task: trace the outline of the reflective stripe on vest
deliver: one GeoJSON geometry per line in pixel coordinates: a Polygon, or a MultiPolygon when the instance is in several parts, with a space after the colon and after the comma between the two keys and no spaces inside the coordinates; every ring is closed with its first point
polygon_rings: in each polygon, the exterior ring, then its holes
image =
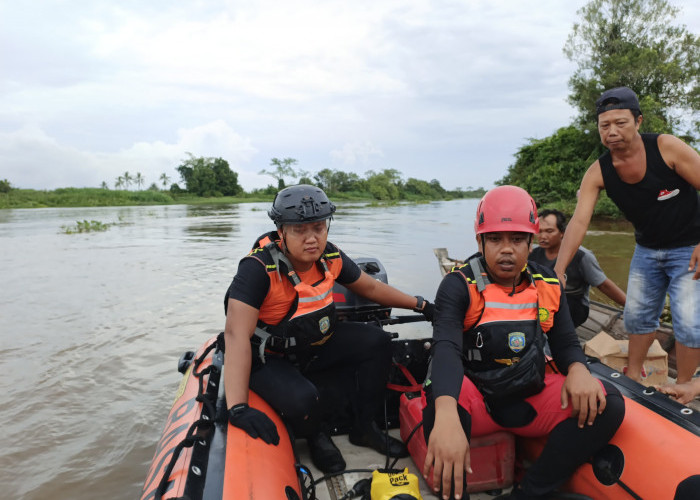
{"type": "Polygon", "coordinates": [[[270,280],[270,287],[259,313],[259,321],[265,325],[277,325],[284,319],[288,320],[313,313],[327,307],[333,303],[332,287],[342,268],[342,261],[340,257],[340,252],[335,249],[325,252],[317,263],[320,281],[312,285],[302,281],[294,270],[291,263],[269,236],[265,236],[259,240],[257,244],[262,246],[253,249],[249,254],[264,265],[270,280]],[[288,271],[286,275],[282,276],[279,262],[284,262],[288,271]],[[294,306],[296,301],[296,310],[290,311],[294,306]]]}
{"type": "Polygon", "coordinates": [[[483,268],[480,258],[472,258],[468,262],[451,272],[458,272],[467,283],[470,301],[469,308],[464,319],[463,330],[466,331],[474,327],[477,323],[481,324],[498,321],[526,321],[535,319],[539,316],[540,323],[545,333],[552,327],[554,314],[558,311],[561,298],[558,278],[545,277],[540,273],[532,272],[528,265],[526,272],[530,282],[524,290],[522,284],[516,287],[519,291],[511,295],[512,288],[500,286],[491,282],[483,268]],[[478,273],[479,279],[473,277],[478,273]]]}
{"type": "Polygon", "coordinates": [[[513,304],[501,302],[492,302],[486,301],[485,304],[486,307],[494,308],[509,309],[516,309],[537,308],[537,302],[531,303],[517,304],[513,304]]]}
{"type": "Polygon", "coordinates": [[[314,286],[308,284],[301,281],[294,286],[298,297],[296,311],[292,314],[291,319],[308,314],[313,313],[333,303],[332,289],[336,279],[326,267],[324,280],[314,286]]]}

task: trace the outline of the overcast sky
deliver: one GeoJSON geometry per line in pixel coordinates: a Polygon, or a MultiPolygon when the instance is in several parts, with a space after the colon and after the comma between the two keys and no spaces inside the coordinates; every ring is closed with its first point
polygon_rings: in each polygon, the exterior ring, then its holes
{"type": "MultiPolygon", "coordinates": [[[[0,3],[0,179],[6,178],[16,187],[45,189],[113,184],[120,174],[141,172],[149,186],[163,173],[179,182],[176,168],[187,153],[226,159],[246,191],[275,182],[271,177],[257,174],[273,157],[298,159],[298,167],[312,173],[327,167],[363,175],[367,170],[397,169],[406,178],[437,179],[445,188],[491,187],[514,161],[513,154],[530,138],[541,138],[570,123],[575,111],[567,104],[568,80],[575,68],[561,50],[585,0],[352,0],[193,0],[185,2],[156,0],[37,0],[0,3]]],[[[683,9],[678,19],[694,33],[700,32],[700,1],[671,0],[683,9]]]]}

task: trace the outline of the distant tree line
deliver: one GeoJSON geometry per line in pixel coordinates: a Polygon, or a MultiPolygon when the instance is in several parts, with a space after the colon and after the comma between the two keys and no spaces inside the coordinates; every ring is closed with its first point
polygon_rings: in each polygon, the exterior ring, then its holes
{"type": "MultiPolygon", "coordinates": [[[[356,173],[327,168],[314,173],[293,167],[299,162],[292,158],[272,158],[270,162],[271,170],[264,169],[259,172],[273,177],[276,183],[260,189],[254,189],[247,194],[238,182],[238,174],[231,169],[227,161],[221,158],[198,157],[186,152],[187,156],[175,170],[180,174],[181,182],[168,185],[172,179],[164,173],[159,177],[163,189],[154,183],[143,194],[151,191],[161,193],[167,189],[172,196],[186,194],[203,197],[247,197],[272,197],[289,183],[310,184],[322,188],[327,194],[338,198],[373,199],[382,201],[421,200],[435,200],[461,198],[480,198],[486,191],[483,187],[474,188],[470,186],[465,189],[459,187],[453,190],[445,190],[437,179],[427,181],[414,178],[403,179],[402,175],[397,169],[387,169],[377,172],[369,170],[362,177],[356,173]]],[[[114,185],[116,192],[139,194],[128,189],[134,184],[140,191],[145,183],[145,177],[140,173],[132,174],[127,171],[116,178],[114,185]]],[[[0,184],[0,193],[10,192],[13,188],[7,179],[1,179],[0,184]]],[[[99,190],[109,191],[109,185],[103,181],[99,190]]]]}
{"type": "MultiPolygon", "coordinates": [[[[515,153],[516,161],[496,184],[513,184],[523,187],[531,193],[539,205],[563,203],[561,207],[574,205],[580,181],[589,165],[606,150],[599,141],[595,101],[604,90],[620,86],[630,87],[638,94],[643,114],[642,132],[673,133],[695,147],[700,144],[700,38],[674,22],[679,10],[664,0],[592,0],[578,11],[581,20],[576,23],[564,47],[564,54],[578,66],[569,81],[569,102],[579,111],[572,123],[559,129],[550,136],[542,139],[531,139],[515,153]]],[[[619,212],[603,193],[596,210],[599,215],[619,216],[619,212]]]]}
{"type": "Polygon", "coordinates": [[[262,169],[259,173],[272,177],[277,182],[261,189],[254,189],[247,194],[238,183],[237,174],[231,170],[227,162],[221,158],[212,158],[196,157],[188,152],[188,156],[176,170],[180,173],[183,187],[176,183],[171,186],[170,191],[177,194],[183,192],[206,197],[250,195],[261,196],[273,195],[290,183],[301,183],[315,185],[321,188],[330,196],[341,194],[387,201],[430,199],[443,199],[484,196],[485,189],[468,187],[465,191],[460,188],[450,191],[444,189],[436,179],[426,181],[413,178],[404,181],[400,172],[394,169],[386,169],[379,172],[367,171],[362,178],[358,174],[325,168],[315,174],[295,167],[299,161],[293,158],[271,158],[270,169],[262,169]]]}

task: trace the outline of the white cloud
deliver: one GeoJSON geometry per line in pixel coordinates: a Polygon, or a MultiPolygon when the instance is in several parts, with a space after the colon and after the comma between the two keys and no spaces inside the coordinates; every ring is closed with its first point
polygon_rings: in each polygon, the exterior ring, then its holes
{"type": "MultiPolygon", "coordinates": [[[[567,103],[568,79],[575,67],[563,57],[562,48],[576,18],[576,11],[587,2],[452,0],[323,1],[309,0],[206,0],[184,3],[161,0],[110,2],[44,0],[40,8],[29,2],[7,2],[3,5],[2,56],[0,67],[0,176],[22,187],[50,188],[60,185],[98,185],[127,171],[140,171],[149,183],[163,171],[172,172],[187,151],[199,156],[221,156],[229,162],[246,189],[267,185],[272,179],[257,174],[274,157],[294,157],[301,169],[317,171],[335,162],[352,170],[394,168],[408,177],[437,178],[445,187],[490,185],[504,174],[516,151],[530,137],[544,137],[570,122],[573,111],[567,103]]],[[[679,19],[697,33],[700,28],[700,8],[685,0],[677,1],[685,9],[679,19]]]]}
{"type": "Polygon", "coordinates": [[[346,165],[353,165],[358,164],[366,165],[371,158],[376,157],[384,157],[383,153],[380,148],[368,141],[361,142],[347,143],[340,149],[335,149],[330,152],[330,157],[335,161],[337,161],[346,165]]]}
{"type": "Polygon", "coordinates": [[[94,162],[94,157],[75,148],[63,145],[47,135],[40,128],[33,126],[26,126],[14,132],[8,133],[0,133],[0,162],[2,169],[0,176],[8,179],[16,187],[47,188],[90,185],[90,181],[93,177],[89,165],[94,162]],[[75,184],[76,179],[87,179],[85,184],[75,184]]]}
{"type": "MultiPolygon", "coordinates": [[[[88,187],[98,187],[103,181],[112,187],[117,177],[127,171],[133,174],[139,172],[144,176],[147,187],[165,173],[176,183],[180,178],[175,169],[189,152],[196,156],[221,157],[227,161],[234,171],[239,172],[256,152],[249,139],[241,136],[234,131],[224,121],[218,121],[190,129],[182,129],[177,132],[177,141],[170,143],[161,141],[149,142],[137,142],[127,149],[112,153],[83,151],[62,145],[38,127],[28,126],[12,133],[0,133],[0,162],[3,166],[2,176],[8,178],[14,186],[27,188],[88,187]],[[77,184],[74,179],[82,179],[77,184]]],[[[257,184],[253,187],[260,187],[265,184],[256,174],[243,170],[246,179],[257,184]]]]}

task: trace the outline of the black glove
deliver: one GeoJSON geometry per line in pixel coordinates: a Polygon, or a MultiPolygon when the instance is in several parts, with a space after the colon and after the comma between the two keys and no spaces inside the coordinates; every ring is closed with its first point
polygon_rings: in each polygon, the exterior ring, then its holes
{"type": "Polygon", "coordinates": [[[229,422],[234,426],[243,430],[253,438],[259,438],[268,444],[279,445],[279,435],[276,427],[273,421],[264,413],[254,408],[245,403],[240,403],[232,407],[229,411],[229,422]]]}
{"type": "Polygon", "coordinates": [[[417,301],[417,305],[413,310],[416,312],[422,313],[429,322],[433,323],[434,309],[434,305],[432,304],[421,296],[416,296],[417,301]]]}
{"type": "Polygon", "coordinates": [[[421,313],[425,316],[428,321],[432,323],[434,318],[435,307],[434,304],[433,304],[426,300],[425,305],[421,313]]]}

